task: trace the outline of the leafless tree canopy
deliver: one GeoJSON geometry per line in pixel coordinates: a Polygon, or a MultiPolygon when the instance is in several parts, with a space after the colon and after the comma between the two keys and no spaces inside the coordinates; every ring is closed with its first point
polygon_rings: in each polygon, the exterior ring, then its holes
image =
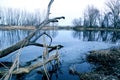
{"type": "Polygon", "coordinates": [[[4,8],[0,7],[0,17],[1,15],[0,25],[16,26],[33,26],[37,25],[42,21],[40,20],[44,17],[41,16],[41,11],[40,13],[39,9],[34,12],[29,12],[25,10],[19,9],[8,8],[4,8]]]}
{"type": "Polygon", "coordinates": [[[107,8],[107,10],[106,8],[104,12],[101,11],[101,13],[96,7],[92,6],[88,6],[86,10],[84,12],[84,17],[80,19],[74,19],[73,21],[75,26],[78,25],[76,26],[81,26],[81,22],[82,24],[82,26],[95,27],[99,26],[102,27],[109,27],[120,28],[120,0],[108,0],[105,4],[107,8]]]}
{"type": "Polygon", "coordinates": [[[120,0],[110,0],[110,1],[106,3],[106,4],[109,9],[109,13],[111,16],[110,15],[111,21],[111,23],[113,27],[117,28],[119,26],[120,20],[120,0]]]}
{"type": "Polygon", "coordinates": [[[85,12],[84,13],[84,20],[85,20],[87,24],[85,24],[83,25],[90,26],[92,27],[97,25],[97,21],[99,17],[99,10],[93,6],[88,6],[85,12]]]}

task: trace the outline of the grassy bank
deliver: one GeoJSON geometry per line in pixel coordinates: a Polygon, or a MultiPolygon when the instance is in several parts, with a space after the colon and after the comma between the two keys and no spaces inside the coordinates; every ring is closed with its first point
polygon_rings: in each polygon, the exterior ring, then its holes
{"type": "MultiPolygon", "coordinates": [[[[46,30],[59,30],[57,29],[62,30],[69,30],[82,31],[86,30],[89,31],[120,31],[120,28],[107,28],[93,27],[79,27],[65,26],[60,26],[54,27],[50,26],[46,26],[41,29],[46,30]]],[[[0,26],[0,30],[17,30],[15,29],[22,30],[33,30],[36,28],[33,26],[0,26]]]]}
{"type": "Polygon", "coordinates": [[[83,30],[94,31],[120,31],[120,28],[115,28],[109,27],[105,28],[97,27],[73,27],[74,30],[78,31],[82,30],[83,32],[83,30]]]}
{"type": "MultiPolygon", "coordinates": [[[[35,27],[33,26],[0,26],[0,30],[35,30],[35,27]]],[[[62,27],[60,26],[58,27],[46,26],[41,29],[43,30],[58,30],[59,29],[60,30],[62,29],[66,30],[73,29],[73,27],[66,26],[62,27]]]]}
{"type": "Polygon", "coordinates": [[[82,73],[75,72],[79,75],[80,79],[81,80],[119,80],[120,78],[120,48],[113,48],[109,49],[101,50],[94,51],[90,51],[90,54],[87,55],[87,61],[90,63],[95,65],[96,66],[94,70],[92,72],[84,73],[80,74],[82,73]]]}
{"type": "MultiPolygon", "coordinates": [[[[21,30],[35,30],[35,27],[33,26],[2,26],[1,25],[0,30],[18,30],[16,29],[21,30]]],[[[49,29],[47,30],[56,29],[58,28],[56,27],[46,27],[48,26],[44,27],[41,29],[45,30],[49,29]]]]}

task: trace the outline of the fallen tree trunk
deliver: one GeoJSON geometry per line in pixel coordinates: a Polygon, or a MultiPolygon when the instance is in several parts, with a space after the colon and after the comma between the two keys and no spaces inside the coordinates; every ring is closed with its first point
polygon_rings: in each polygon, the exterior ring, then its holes
{"type": "MultiPolygon", "coordinates": [[[[43,47],[43,44],[35,43],[30,42],[25,39],[7,48],[0,51],[0,58],[5,56],[17,50],[26,46],[32,45],[36,46],[43,47]],[[22,46],[21,47],[21,45],[22,45],[22,46]]],[[[58,45],[54,46],[49,46],[47,47],[52,49],[50,51],[57,49],[57,47],[61,47],[60,48],[64,46],[61,45],[58,45]]]]}
{"type": "MultiPolygon", "coordinates": [[[[35,64],[24,67],[22,67],[13,71],[12,74],[17,74],[28,73],[35,69],[44,65],[54,60],[58,59],[58,54],[57,54],[50,56],[50,57],[43,62],[44,61],[38,62],[35,64]]],[[[0,70],[0,75],[3,75],[9,71],[5,69],[1,69],[3,70],[0,70]]]]}
{"type": "MultiPolygon", "coordinates": [[[[36,62],[38,63],[30,65],[23,67],[19,68],[19,60],[20,54],[17,54],[15,59],[10,69],[8,67],[7,70],[0,70],[0,74],[2,75],[4,75],[4,73],[6,74],[5,77],[3,76],[4,80],[8,80],[12,74],[17,74],[28,73],[37,68],[43,66],[45,73],[46,71],[46,75],[47,77],[46,65],[47,63],[52,61],[54,60],[58,60],[59,57],[58,52],[57,50],[63,47],[63,46],[60,45],[54,46],[49,45],[49,47],[46,43],[42,44],[36,43],[36,42],[39,38],[40,37],[44,34],[48,36],[51,40],[52,38],[50,36],[44,33],[42,34],[37,34],[43,27],[51,22],[58,22],[59,19],[63,19],[66,17],[61,16],[63,17],[58,17],[51,19],[49,19],[49,17],[51,5],[54,1],[55,0],[50,0],[49,4],[48,5],[46,17],[44,21],[38,25],[34,26],[37,28],[26,37],[21,41],[20,41],[13,45],[7,48],[0,51],[0,58],[5,56],[17,50],[25,47],[31,45],[37,46],[44,47],[44,50],[42,56],[42,61],[40,62],[36,62]],[[49,57],[49,52],[53,51],[54,50],[56,49],[56,54],[49,57]],[[46,48],[50,48],[49,50],[46,48]],[[35,37],[36,36],[38,37],[35,37]]],[[[52,43],[52,40],[51,41],[52,43]]],[[[49,80],[49,77],[48,78],[49,80]]]]}
{"type": "Polygon", "coordinates": [[[44,65],[52,61],[53,60],[57,59],[58,57],[58,55],[56,54],[49,57],[49,58],[44,61],[44,63],[42,62],[37,62],[36,64],[28,66],[23,68],[19,68],[18,70],[13,71],[13,74],[17,74],[28,73],[35,69],[44,65]]]}
{"type": "MultiPolygon", "coordinates": [[[[7,48],[0,51],[0,58],[5,56],[11,53],[12,52],[13,52],[21,48],[21,45],[24,44],[22,43],[26,41],[24,40],[21,41],[7,48]]],[[[24,45],[24,46],[28,46],[28,43],[27,43],[25,44],[24,45]]]]}

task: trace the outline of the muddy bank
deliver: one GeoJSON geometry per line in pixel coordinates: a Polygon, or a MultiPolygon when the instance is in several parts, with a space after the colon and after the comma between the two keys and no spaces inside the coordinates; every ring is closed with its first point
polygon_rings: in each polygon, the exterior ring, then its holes
{"type": "Polygon", "coordinates": [[[92,72],[84,73],[80,73],[76,71],[73,72],[80,77],[80,80],[120,80],[120,48],[112,48],[110,49],[100,50],[94,51],[90,51],[90,52],[87,56],[87,58],[86,58],[88,62],[95,65],[95,66],[92,72]]]}

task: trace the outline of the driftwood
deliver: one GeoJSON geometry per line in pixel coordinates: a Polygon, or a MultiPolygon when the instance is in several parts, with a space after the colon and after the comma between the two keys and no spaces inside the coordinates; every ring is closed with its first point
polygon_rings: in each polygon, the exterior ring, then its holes
{"type": "MultiPolygon", "coordinates": [[[[44,61],[44,64],[41,60],[41,62],[37,62],[36,64],[33,64],[29,66],[18,68],[20,69],[16,69],[11,73],[13,74],[17,74],[28,73],[35,69],[44,65],[56,59],[58,59],[58,54],[54,54],[56,55],[53,55],[44,61]]],[[[7,69],[3,69],[1,70],[0,71],[0,75],[3,75],[9,71],[7,69]]]]}
{"type": "MultiPolygon", "coordinates": [[[[36,42],[39,38],[41,35],[40,33],[35,39],[34,37],[39,31],[41,29],[46,25],[50,23],[51,22],[58,22],[59,19],[64,19],[66,18],[62,16],[60,17],[56,17],[52,19],[49,19],[49,17],[51,5],[52,4],[54,0],[51,0],[48,6],[48,8],[45,20],[38,25],[36,25],[36,29],[25,38],[21,41],[20,41],[13,45],[7,48],[0,51],[0,58],[5,56],[11,53],[12,52],[16,51],[17,50],[26,46],[33,45],[43,47],[43,44],[36,43],[36,42]]],[[[56,48],[56,46],[48,46],[48,48],[56,48]]]]}
{"type": "Polygon", "coordinates": [[[28,73],[35,69],[44,65],[52,61],[53,60],[57,59],[58,58],[58,54],[54,54],[56,55],[53,55],[44,61],[44,63],[42,62],[37,62],[36,64],[28,66],[23,68],[19,68],[18,70],[13,71],[13,74],[17,74],[28,73]]]}

